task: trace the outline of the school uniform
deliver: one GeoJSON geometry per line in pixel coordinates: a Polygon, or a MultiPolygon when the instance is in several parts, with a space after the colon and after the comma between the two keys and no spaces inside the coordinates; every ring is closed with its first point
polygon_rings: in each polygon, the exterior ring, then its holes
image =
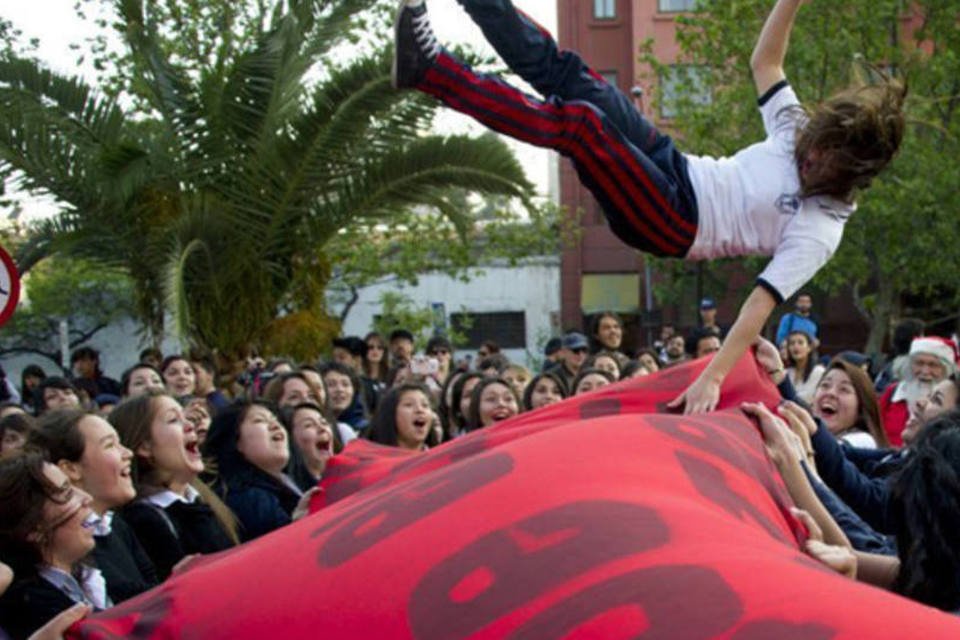
{"type": "Polygon", "coordinates": [[[166,490],[135,501],[123,508],[123,516],[133,530],[156,569],[157,576],[161,581],[167,578],[175,565],[187,555],[199,553],[215,553],[235,546],[209,506],[201,500],[197,491],[189,485],[185,496],[166,490]]]}
{"type": "Polygon", "coordinates": [[[748,255],[774,256],[757,280],[779,303],[796,292],[830,259],[839,245],[845,223],[855,206],[824,196],[801,198],[798,172],[794,156],[795,132],[802,116],[796,95],[786,82],[778,83],[758,99],[767,138],[727,158],[700,157],[679,152],[669,137],[660,133],[634,106],[631,99],[590,69],[575,52],[560,51],[549,33],[504,0],[458,0],[509,67],[547,98],[541,100],[527,95],[498,78],[476,73],[446,51],[441,51],[416,87],[494,130],[534,145],[553,149],[571,159],[582,183],[591,191],[601,205],[612,231],[626,244],[653,255],[699,260],[748,255]]]}
{"type": "Polygon", "coordinates": [[[88,604],[95,612],[104,610],[113,605],[107,594],[105,581],[100,571],[90,567],[83,568],[81,580],[61,570],[46,566],[38,568],[37,575],[16,579],[0,599],[0,619],[6,632],[14,639],[26,638],[57,615],[77,604],[88,604]]]}
{"type": "Polygon", "coordinates": [[[159,581],[153,564],[131,528],[117,513],[106,512],[94,530],[95,548],[93,554],[94,561],[106,580],[107,590],[112,601],[116,604],[131,598],[157,585],[159,581]]]}

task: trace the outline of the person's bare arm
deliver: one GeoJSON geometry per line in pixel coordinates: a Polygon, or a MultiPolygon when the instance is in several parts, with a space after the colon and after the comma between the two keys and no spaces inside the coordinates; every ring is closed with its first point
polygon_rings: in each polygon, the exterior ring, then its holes
{"type": "Polygon", "coordinates": [[[718,404],[720,386],[724,378],[753,343],[777,304],[772,294],[766,289],[760,286],[756,286],[743,304],[736,320],[725,339],[720,349],[695,381],[686,391],[668,404],[668,408],[676,408],[683,405],[685,414],[695,414],[704,413],[714,410],[718,404]]]}
{"type": "Polygon", "coordinates": [[[768,410],[762,403],[744,403],[741,407],[746,414],[755,418],[760,426],[768,453],[780,473],[791,496],[797,506],[812,516],[823,533],[823,541],[828,544],[850,548],[851,544],[842,530],[819,499],[800,465],[800,461],[804,456],[803,449],[796,437],[783,420],[768,410]]]}
{"type": "Polygon", "coordinates": [[[898,557],[854,551],[857,558],[857,580],[866,583],[889,590],[892,589],[900,570],[900,561],[898,557]]]}
{"type": "Polygon", "coordinates": [[[791,33],[797,11],[806,0],[778,0],[766,21],[753,51],[750,62],[751,69],[758,95],[763,96],[771,87],[785,78],[783,67],[791,33]]]}

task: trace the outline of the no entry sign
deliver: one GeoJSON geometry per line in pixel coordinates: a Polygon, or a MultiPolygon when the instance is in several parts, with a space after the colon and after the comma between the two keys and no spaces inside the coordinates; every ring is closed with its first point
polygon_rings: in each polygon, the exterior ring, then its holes
{"type": "Polygon", "coordinates": [[[8,252],[2,247],[0,247],[0,326],[6,323],[13,314],[18,302],[20,293],[20,280],[18,272],[14,263],[8,252]]]}

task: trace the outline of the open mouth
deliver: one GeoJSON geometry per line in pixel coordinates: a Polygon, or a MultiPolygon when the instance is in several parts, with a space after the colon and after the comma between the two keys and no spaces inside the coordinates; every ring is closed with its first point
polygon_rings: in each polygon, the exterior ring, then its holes
{"type": "Polygon", "coordinates": [[[838,410],[836,406],[830,403],[821,403],[818,408],[822,417],[831,417],[837,414],[838,410]]]}
{"type": "Polygon", "coordinates": [[[413,426],[419,431],[426,430],[430,425],[430,420],[426,418],[416,418],[413,422],[413,426]]]}
{"type": "Polygon", "coordinates": [[[284,432],[280,429],[271,436],[271,442],[285,442],[286,438],[284,432]]]}
{"type": "Polygon", "coordinates": [[[199,440],[195,439],[188,441],[184,443],[184,448],[190,456],[198,458],[200,457],[199,446],[199,440]]]}
{"type": "Polygon", "coordinates": [[[508,410],[501,410],[503,411],[498,411],[492,414],[491,418],[492,417],[494,421],[500,421],[505,420],[513,416],[508,410]]]}
{"type": "Polygon", "coordinates": [[[120,472],[120,476],[124,478],[130,478],[132,474],[132,469],[130,465],[127,465],[122,468],[120,472]]]}

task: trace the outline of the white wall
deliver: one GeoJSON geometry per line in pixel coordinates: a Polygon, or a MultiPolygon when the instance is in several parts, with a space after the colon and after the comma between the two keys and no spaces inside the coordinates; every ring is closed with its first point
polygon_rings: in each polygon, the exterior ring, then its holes
{"type": "MultiPolygon", "coordinates": [[[[432,303],[443,302],[447,314],[466,312],[524,312],[526,327],[526,349],[507,349],[503,352],[514,362],[527,364],[527,351],[536,352],[545,339],[557,331],[550,323],[557,320],[560,307],[560,262],[558,257],[540,257],[526,261],[515,268],[505,265],[492,265],[470,272],[470,281],[466,283],[442,274],[429,274],[421,276],[417,286],[403,285],[395,281],[388,280],[362,289],[343,326],[343,334],[363,336],[372,328],[374,316],[380,314],[380,296],[385,291],[396,291],[410,297],[418,306],[429,307],[432,303]]],[[[475,355],[473,351],[457,351],[458,358],[468,353],[475,355]]]]}
{"type": "MultiPolygon", "coordinates": [[[[123,371],[136,363],[140,352],[144,347],[137,332],[139,325],[128,319],[111,325],[96,334],[93,339],[82,346],[89,346],[99,351],[101,367],[107,376],[119,380],[123,371]]],[[[61,371],[49,360],[34,353],[0,359],[8,378],[19,388],[21,370],[29,364],[38,364],[50,375],[61,375],[61,371]]],[[[180,353],[180,347],[176,341],[168,339],[163,345],[162,351],[166,355],[180,353]]]]}

